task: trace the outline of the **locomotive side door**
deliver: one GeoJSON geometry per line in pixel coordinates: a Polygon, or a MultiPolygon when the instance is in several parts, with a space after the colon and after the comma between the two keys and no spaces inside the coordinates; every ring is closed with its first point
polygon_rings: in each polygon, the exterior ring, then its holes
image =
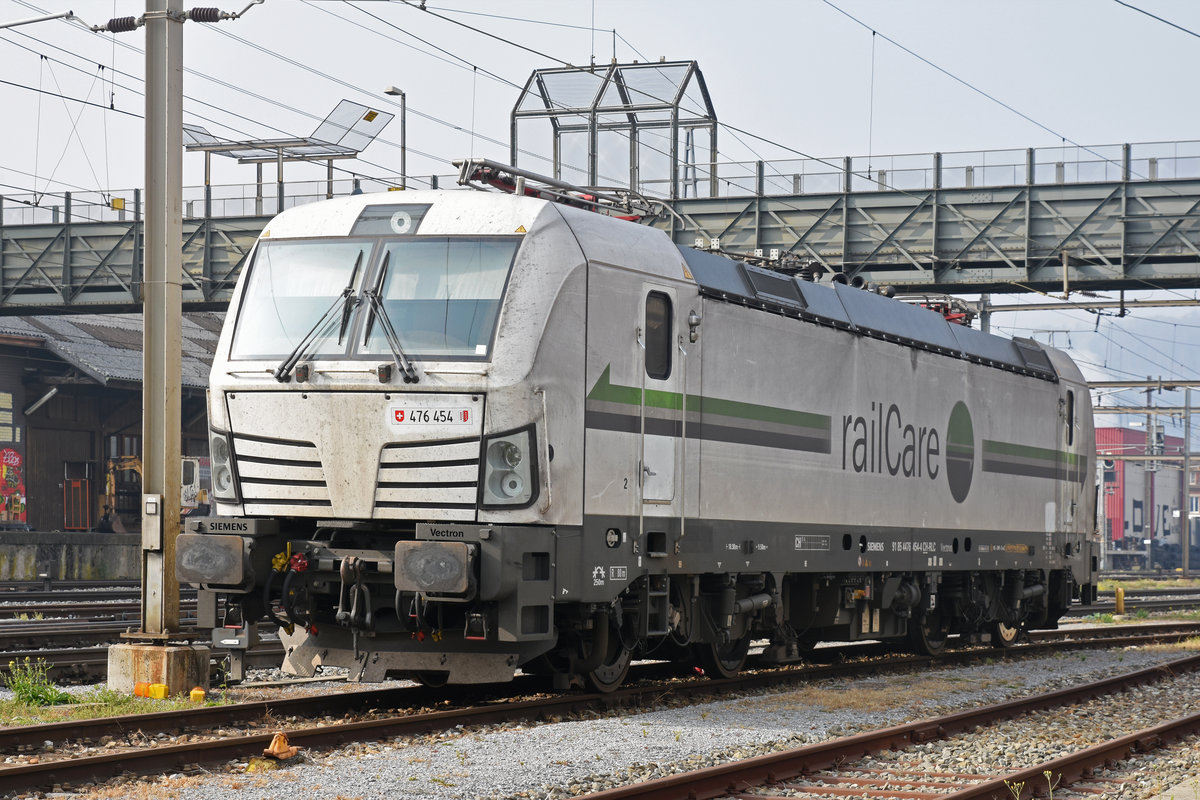
{"type": "MultiPolygon", "coordinates": [[[[1085,437],[1080,436],[1079,404],[1080,400],[1079,392],[1073,388],[1066,388],[1062,398],[1062,411],[1060,418],[1062,433],[1058,448],[1063,454],[1058,476],[1060,489],[1058,501],[1059,509],[1058,520],[1059,530],[1066,531],[1074,528],[1074,518],[1081,499],[1080,495],[1084,476],[1079,475],[1086,461],[1079,445],[1085,437]]],[[[1086,391],[1081,397],[1088,398],[1086,391]]]]}
{"type": "Polygon", "coordinates": [[[640,417],[639,422],[641,445],[641,495],[643,505],[671,505],[676,497],[682,414],[682,355],[677,348],[676,298],[674,289],[646,282],[643,286],[641,318],[638,328],[638,345],[642,356],[640,417]]]}

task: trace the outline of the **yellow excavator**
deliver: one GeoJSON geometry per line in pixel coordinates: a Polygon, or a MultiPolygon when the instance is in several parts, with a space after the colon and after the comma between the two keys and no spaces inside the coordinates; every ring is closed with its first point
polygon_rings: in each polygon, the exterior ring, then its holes
{"type": "MultiPolygon", "coordinates": [[[[124,471],[134,471],[141,480],[142,474],[142,463],[140,457],[129,455],[108,459],[106,463],[106,474],[103,512],[95,529],[99,532],[127,532],[117,512],[117,473],[124,471]]],[[[181,516],[185,516],[207,505],[207,490],[202,486],[201,473],[201,458],[185,457],[181,459],[181,493],[180,502],[181,516]]]]}

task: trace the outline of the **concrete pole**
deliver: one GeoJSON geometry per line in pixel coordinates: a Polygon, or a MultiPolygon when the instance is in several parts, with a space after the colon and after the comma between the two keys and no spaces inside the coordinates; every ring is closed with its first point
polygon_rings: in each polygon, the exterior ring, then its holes
{"type": "Polygon", "coordinates": [[[179,587],[175,572],[175,546],[180,524],[180,498],[182,255],[182,71],[183,17],[182,0],[147,0],[146,29],[145,173],[146,193],[143,372],[142,633],[168,635],[179,630],[179,587]]]}
{"type": "MultiPolygon", "coordinates": [[[[1156,476],[1157,466],[1152,460],[1147,460],[1144,464],[1144,475],[1143,534],[1145,543],[1146,562],[1145,566],[1147,570],[1153,570],[1153,546],[1155,513],[1154,506],[1154,488],[1156,476]]],[[[1145,423],[1145,444],[1144,453],[1147,457],[1153,454],[1154,418],[1151,408],[1152,404],[1152,388],[1148,386],[1145,390],[1147,411],[1145,423]]],[[[1151,376],[1147,376],[1147,383],[1151,382],[1151,376]]]]}
{"type": "Polygon", "coordinates": [[[1181,526],[1182,569],[1185,577],[1190,574],[1191,521],[1189,516],[1190,510],[1190,484],[1191,418],[1191,387],[1185,389],[1184,434],[1182,484],[1180,516],[1181,526]]]}
{"type": "Polygon", "coordinates": [[[406,125],[406,96],[404,92],[401,92],[400,97],[401,119],[401,189],[407,189],[407,164],[406,125]]]}

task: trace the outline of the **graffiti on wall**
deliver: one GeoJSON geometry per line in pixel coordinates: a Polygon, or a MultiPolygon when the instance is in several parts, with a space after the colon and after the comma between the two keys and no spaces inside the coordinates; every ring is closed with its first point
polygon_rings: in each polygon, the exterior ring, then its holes
{"type": "Polygon", "coordinates": [[[23,469],[23,460],[21,454],[13,448],[4,448],[0,453],[0,511],[0,520],[26,522],[26,490],[23,469]]]}

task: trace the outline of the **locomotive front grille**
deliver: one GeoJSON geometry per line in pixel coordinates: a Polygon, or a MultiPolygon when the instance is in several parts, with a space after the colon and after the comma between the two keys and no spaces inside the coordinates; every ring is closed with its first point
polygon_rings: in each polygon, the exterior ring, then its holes
{"type": "Polygon", "coordinates": [[[392,519],[473,520],[477,504],[484,397],[478,394],[316,391],[227,392],[226,398],[244,514],[349,519],[392,519]]]}
{"type": "Polygon", "coordinates": [[[331,500],[316,446],[311,442],[252,436],[239,434],[234,437],[235,457],[242,497],[249,513],[271,513],[282,506],[331,507],[331,500]]]}
{"type": "Polygon", "coordinates": [[[477,438],[455,440],[394,443],[385,445],[381,451],[375,497],[375,516],[389,518],[422,518],[428,516],[428,509],[459,510],[473,512],[477,504],[480,444],[477,438]]]}

